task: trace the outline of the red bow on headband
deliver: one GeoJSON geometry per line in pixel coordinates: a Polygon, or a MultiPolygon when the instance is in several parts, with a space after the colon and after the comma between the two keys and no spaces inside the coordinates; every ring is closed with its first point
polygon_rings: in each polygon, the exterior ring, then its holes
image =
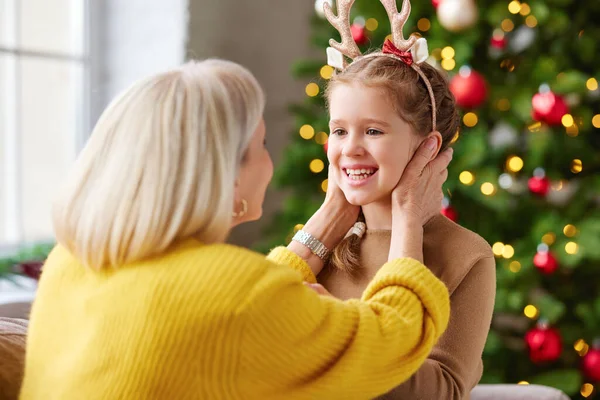
{"type": "Polygon", "coordinates": [[[413,59],[412,55],[410,51],[404,51],[400,50],[388,39],[386,39],[383,46],[382,51],[385,54],[391,54],[397,57],[402,61],[409,66],[413,64],[413,59]]]}

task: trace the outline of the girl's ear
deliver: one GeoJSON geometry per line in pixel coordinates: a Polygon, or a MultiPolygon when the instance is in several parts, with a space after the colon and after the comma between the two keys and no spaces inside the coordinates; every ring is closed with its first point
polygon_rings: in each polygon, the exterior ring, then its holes
{"type": "Polygon", "coordinates": [[[441,148],[443,139],[441,135],[438,131],[434,131],[432,132],[422,139],[422,141],[424,141],[432,137],[436,139],[436,148],[434,152],[434,156],[431,158],[435,158],[438,154],[441,148]]]}

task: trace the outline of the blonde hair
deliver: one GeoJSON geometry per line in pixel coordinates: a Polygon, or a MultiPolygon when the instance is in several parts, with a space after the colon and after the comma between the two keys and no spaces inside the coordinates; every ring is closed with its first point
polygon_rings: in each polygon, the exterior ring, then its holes
{"type": "Polygon", "coordinates": [[[141,80],[127,89],[110,104],[98,121],[86,146],[78,157],[64,190],[54,207],[53,220],[57,240],[86,265],[98,269],[107,266],[115,267],[163,252],[176,241],[192,236],[206,243],[224,241],[231,227],[235,182],[240,164],[254,132],[262,118],[265,102],[264,92],[252,74],[242,66],[228,61],[211,59],[203,61],[191,61],[176,69],[141,80]]]}
{"type": "MultiPolygon", "coordinates": [[[[375,56],[363,58],[352,63],[344,70],[333,77],[330,81],[326,91],[326,98],[328,102],[332,92],[337,85],[359,83],[369,87],[375,87],[383,89],[398,115],[411,126],[412,130],[418,135],[427,136],[432,130],[432,105],[427,87],[416,71],[400,61],[392,58],[375,56]]],[[[449,84],[445,76],[433,66],[423,62],[420,68],[430,82],[436,103],[436,128],[442,136],[442,145],[440,151],[445,150],[450,144],[458,130],[460,121],[453,94],[449,88],[449,84]]],[[[353,234],[342,240],[334,250],[331,259],[332,265],[353,275],[360,267],[360,246],[361,238],[353,234]]]]}

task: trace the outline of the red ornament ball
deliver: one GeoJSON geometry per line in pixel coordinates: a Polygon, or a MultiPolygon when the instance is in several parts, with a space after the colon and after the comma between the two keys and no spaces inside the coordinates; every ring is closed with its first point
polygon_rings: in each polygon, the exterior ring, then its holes
{"type": "Polygon", "coordinates": [[[564,99],[560,96],[550,91],[535,94],[532,99],[532,118],[538,121],[547,123],[549,125],[561,125],[562,117],[569,112],[568,107],[564,99]]]}
{"type": "Polygon", "coordinates": [[[457,103],[460,107],[468,109],[476,108],[482,105],[485,101],[487,97],[487,85],[485,80],[482,75],[475,71],[468,70],[465,72],[460,72],[451,79],[449,87],[451,91],[454,95],[457,103]]]}
{"type": "Polygon", "coordinates": [[[556,361],[560,356],[562,352],[562,341],[560,333],[557,329],[541,325],[531,329],[525,334],[525,340],[531,361],[537,364],[556,361]]]}
{"type": "Polygon", "coordinates": [[[23,262],[18,265],[20,269],[23,274],[35,280],[39,280],[42,270],[43,262],[35,261],[30,261],[26,262],[23,262]]]}
{"type": "Polygon", "coordinates": [[[550,180],[545,176],[541,177],[535,176],[528,179],[528,187],[531,193],[541,197],[545,196],[548,192],[550,188],[550,180]]]}
{"type": "Polygon", "coordinates": [[[458,222],[458,214],[455,209],[452,206],[442,207],[441,214],[443,215],[449,219],[454,222],[458,222]]]}
{"type": "Polygon", "coordinates": [[[432,4],[435,9],[437,9],[441,3],[443,1],[441,0],[432,0],[432,4]]]}
{"type": "Polygon", "coordinates": [[[581,368],[582,372],[586,377],[592,381],[596,382],[600,382],[600,348],[591,348],[588,352],[583,358],[581,368]]]}
{"type": "Polygon", "coordinates": [[[504,50],[506,47],[508,42],[505,36],[499,37],[493,36],[491,39],[490,43],[491,47],[496,48],[494,49],[504,50]]]}
{"type": "Polygon", "coordinates": [[[351,28],[352,37],[355,42],[359,45],[363,45],[367,43],[368,39],[365,27],[361,25],[357,24],[352,24],[350,30],[351,28]]]}
{"type": "Polygon", "coordinates": [[[544,274],[548,275],[554,273],[558,268],[558,262],[555,256],[549,251],[538,251],[535,255],[533,259],[533,263],[537,269],[544,274]]]}

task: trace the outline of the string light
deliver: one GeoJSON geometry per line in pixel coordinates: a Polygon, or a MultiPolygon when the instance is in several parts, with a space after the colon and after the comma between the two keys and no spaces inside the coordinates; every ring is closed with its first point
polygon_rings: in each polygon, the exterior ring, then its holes
{"type": "Polygon", "coordinates": [[[324,65],[320,70],[320,76],[324,79],[329,79],[333,76],[334,70],[334,68],[328,65],[324,65]]]}
{"type": "Polygon", "coordinates": [[[568,242],[565,246],[565,252],[570,255],[573,255],[577,254],[578,250],[578,246],[576,242],[568,242]]]}
{"type": "Polygon", "coordinates": [[[448,71],[452,70],[456,67],[456,63],[454,59],[444,59],[443,61],[442,59],[441,65],[443,69],[448,71]]]}
{"type": "Polygon", "coordinates": [[[574,123],[574,119],[571,114],[566,114],[562,117],[561,121],[564,127],[569,127],[573,125],[574,123]]]}
{"type": "Polygon", "coordinates": [[[314,82],[308,84],[305,89],[306,94],[310,97],[314,97],[318,95],[320,91],[320,90],[319,86],[315,83],[314,82]]]}
{"type": "Polygon", "coordinates": [[[505,245],[502,252],[502,255],[505,259],[509,259],[513,257],[515,253],[514,248],[510,245],[505,245]]]}
{"type": "Polygon", "coordinates": [[[526,16],[531,13],[531,9],[529,5],[525,3],[522,3],[521,6],[520,13],[522,16],[526,16]]]}
{"type": "Polygon", "coordinates": [[[502,30],[506,32],[510,32],[514,29],[514,25],[513,21],[507,18],[502,21],[501,26],[502,30]]]}
{"type": "Polygon", "coordinates": [[[374,18],[368,18],[365,24],[365,28],[370,31],[374,31],[377,30],[379,24],[377,20],[374,18]]]}
{"type": "Polygon", "coordinates": [[[550,232],[543,235],[542,240],[542,242],[549,246],[550,246],[554,243],[556,239],[556,235],[554,233],[550,232]]]}
{"type": "Polygon", "coordinates": [[[520,171],[523,168],[524,164],[524,160],[517,156],[512,156],[507,159],[506,164],[507,169],[512,172],[516,172],[520,171]]]}
{"type": "Polygon", "coordinates": [[[328,184],[328,179],[325,179],[321,184],[321,189],[323,192],[327,192],[328,184]]]}
{"type": "Polygon", "coordinates": [[[579,132],[579,129],[576,123],[566,128],[566,134],[571,137],[575,137],[578,136],[579,132]]]}
{"type": "Polygon", "coordinates": [[[469,186],[473,185],[475,181],[475,176],[469,171],[464,171],[460,173],[459,177],[459,181],[463,184],[469,186]]]}
{"type": "Polygon", "coordinates": [[[494,254],[499,257],[500,256],[502,255],[504,248],[504,244],[501,242],[497,242],[493,244],[492,249],[494,254]]]}
{"type": "Polygon", "coordinates": [[[577,233],[577,229],[574,225],[570,224],[568,224],[563,228],[563,232],[566,237],[574,237],[577,233]]]}
{"type": "Polygon", "coordinates": [[[527,305],[524,309],[524,315],[527,317],[531,319],[535,319],[538,315],[539,313],[537,308],[533,305],[527,305]]]}
{"type": "Polygon", "coordinates": [[[509,3],[508,8],[509,12],[513,14],[518,14],[521,10],[521,5],[519,1],[515,0],[514,0],[509,3]]]}
{"type": "Polygon", "coordinates": [[[300,135],[303,139],[308,140],[312,139],[315,135],[315,131],[313,127],[309,125],[303,125],[300,129],[299,131],[300,135]]]}
{"type": "Polygon", "coordinates": [[[508,99],[504,98],[500,99],[499,99],[497,103],[497,108],[501,111],[508,111],[510,108],[510,102],[508,99]]]}
{"type": "Polygon", "coordinates": [[[491,183],[490,182],[486,182],[481,185],[481,191],[484,195],[489,196],[495,194],[496,190],[495,186],[491,183]]]}
{"type": "Polygon", "coordinates": [[[509,265],[509,270],[514,273],[518,273],[520,271],[521,267],[521,266],[520,262],[516,261],[512,261],[509,265]]]}
{"type": "Polygon", "coordinates": [[[463,123],[468,127],[474,127],[478,122],[478,118],[476,114],[472,112],[469,112],[465,114],[463,118],[463,123]]]}
{"type": "Polygon", "coordinates": [[[579,352],[583,350],[586,345],[587,345],[584,339],[579,339],[574,343],[574,347],[575,351],[579,352]]]}
{"type": "Polygon", "coordinates": [[[328,137],[327,133],[323,132],[320,132],[316,134],[315,138],[315,142],[318,144],[323,145],[327,142],[328,138],[328,137]]]}
{"type": "Polygon", "coordinates": [[[441,52],[441,57],[444,59],[450,59],[454,58],[455,54],[455,49],[449,46],[447,46],[443,48],[441,52]]]}
{"type": "Polygon", "coordinates": [[[575,173],[579,173],[581,172],[583,168],[582,161],[579,159],[574,159],[571,163],[571,172],[575,173]]]}
{"type": "Polygon", "coordinates": [[[580,339],[575,342],[574,347],[575,350],[578,354],[581,357],[585,356],[588,352],[589,350],[589,346],[585,341],[584,339],[580,339]]]}
{"type": "Polygon", "coordinates": [[[429,19],[425,18],[420,18],[417,24],[418,29],[424,32],[429,30],[431,26],[429,19]]]}
{"type": "Polygon", "coordinates": [[[596,114],[592,119],[592,125],[596,128],[600,128],[600,114],[596,114]]]}
{"type": "Polygon", "coordinates": [[[539,131],[542,125],[543,124],[539,121],[533,123],[528,126],[529,131],[532,132],[539,131]]]}
{"type": "Polygon", "coordinates": [[[535,16],[531,15],[530,15],[526,18],[525,22],[528,27],[532,28],[536,27],[538,22],[535,16]]]}
{"type": "Polygon", "coordinates": [[[313,159],[309,165],[311,172],[316,173],[320,173],[322,170],[323,172],[324,166],[325,166],[323,161],[319,159],[313,159]]]}
{"type": "Polygon", "coordinates": [[[584,398],[586,398],[592,395],[594,391],[594,387],[592,384],[588,383],[584,383],[581,388],[580,393],[584,398]]]}
{"type": "Polygon", "coordinates": [[[596,79],[594,78],[589,78],[586,83],[587,90],[594,91],[598,89],[598,83],[596,79]]]}

